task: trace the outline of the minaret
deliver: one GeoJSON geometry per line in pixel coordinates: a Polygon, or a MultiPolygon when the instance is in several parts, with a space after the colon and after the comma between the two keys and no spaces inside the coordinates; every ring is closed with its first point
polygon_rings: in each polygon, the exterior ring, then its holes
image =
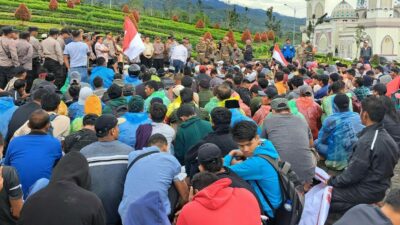
{"type": "Polygon", "coordinates": [[[367,16],[367,10],[368,4],[368,0],[359,0],[357,1],[356,12],[357,14],[359,19],[365,19],[367,16]]]}
{"type": "Polygon", "coordinates": [[[368,0],[368,10],[367,17],[370,18],[389,18],[393,17],[394,9],[393,11],[395,0],[368,0]]]}

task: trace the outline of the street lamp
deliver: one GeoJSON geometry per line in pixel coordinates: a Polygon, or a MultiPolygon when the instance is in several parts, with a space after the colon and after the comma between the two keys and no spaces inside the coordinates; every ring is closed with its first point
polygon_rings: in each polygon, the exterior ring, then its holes
{"type": "Polygon", "coordinates": [[[296,8],[288,5],[288,4],[285,3],[284,5],[289,8],[292,9],[293,9],[294,14],[293,19],[293,34],[292,43],[294,47],[295,44],[295,27],[296,23],[295,25],[296,21],[295,22],[296,14],[296,8]]]}

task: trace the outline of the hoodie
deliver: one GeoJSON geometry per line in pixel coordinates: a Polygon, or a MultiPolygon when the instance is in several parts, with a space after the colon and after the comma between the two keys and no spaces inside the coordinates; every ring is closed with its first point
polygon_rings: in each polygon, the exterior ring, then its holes
{"type": "Polygon", "coordinates": [[[248,190],[241,188],[235,188],[229,187],[232,181],[226,177],[213,183],[196,194],[191,202],[184,206],[178,218],[177,225],[205,225],[203,224],[212,225],[261,225],[260,214],[260,210],[256,198],[248,190]],[[243,207],[243,202],[247,203],[245,207],[243,207]]]}
{"type": "Polygon", "coordinates": [[[126,113],[122,116],[127,120],[125,122],[119,125],[119,129],[120,131],[118,140],[132,147],[134,147],[136,143],[136,131],[139,126],[143,124],[150,123],[152,122],[149,118],[147,113],[142,112],[140,113],[126,113]]]}
{"type": "Polygon", "coordinates": [[[96,77],[99,77],[103,79],[103,87],[107,89],[112,85],[114,78],[114,72],[113,70],[103,66],[98,66],[93,68],[91,73],[90,80],[90,84],[94,90],[94,87],[95,89],[93,82],[96,77]]]}
{"type": "Polygon", "coordinates": [[[156,191],[153,191],[148,193],[136,201],[130,204],[125,220],[125,225],[171,225],[166,211],[161,198],[160,193],[156,191]]]}
{"type": "Polygon", "coordinates": [[[127,75],[126,77],[125,75],[124,83],[126,84],[130,84],[135,87],[143,82],[136,76],[131,76],[127,75]]]}
{"type": "Polygon", "coordinates": [[[258,187],[257,182],[262,190],[269,199],[269,200],[275,209],[279,207],[282,201],[281,194],[281,190],[279,182],[279,178],[277,172],[269,162],[258,155],[267,155],[277,160],[279,157],[278,153],[272,143],[268,140],[262,140],[261,144],[254,150],[253,155],[242,162],[234,165],[230,165],[233,157],[229,154],[224,157],[224,166],[228,167],[240,177],[245,180],[248,181],[255,191],[259,200],[260,200],[263,210],[269,217],[274,218],[273,212],[270,208],[265,200],[261,191],[258,187]]]}
{"type": "Polygon", "coordinates": [[[88,191],[90,184],[90,180],[88,163],[83,155],[78,152],[71,152],[63,157],[55,168],[48,186],[31,196],[28,201],[24,204],[18,224],[19,225],[35,225],[39,224],[54,225],[101,225],[105,224],[105,214],[104,209],[100,200],[96,195],[88,191]]]}
{"type": "Polygon", "coordinates": [[[7,135],[8,129],[8,125],[14,112],[15,112],[18,107],[14,105],[13,98],[11,97],[0,97],[0,119],[1,117],[0,124],[0,133],[3,135],[4,139],[7,135]]]}
{"type": "MultiPolygon", "coordinates": [[[[107,114],[122,113],[120,112],[115,112],[113,111],[118,109],[118,107],[126,106],[126,110],[128,110],[128,106],[127,105],[128,103],[125,97],[123,96],[119,97],[114,99],[112,99],[106,103],[106,105],[103,110],[103,114],[107,114]]],[[[119,115],[115,115],[113,116],[117,116],[119,115]]]]}

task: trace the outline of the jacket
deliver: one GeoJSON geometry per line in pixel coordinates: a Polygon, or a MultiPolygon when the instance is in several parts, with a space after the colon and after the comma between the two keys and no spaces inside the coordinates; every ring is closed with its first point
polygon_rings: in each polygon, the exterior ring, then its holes
{"type": "Polygon", "coordinates": [[[114,72],[113,70],[103,66],[97,66],[92,69],[92,72],[90,76],[90,84],[94,90],[95,88],[93,82],[96,77],[99,77],[103,79],[103,87],[107,89],[112,85],[114,78],[114,72]]]}
{"type": "Polygon", "coordinates": [[[68,153],[72,151],[80,151],[80,150],[88,145],[93,143],[97,141],[98,139],[96,135],[95,131],[84,128],[83,129],[78,131],[75,133],[71,134],[65,138],[63,152],[68,153]]]}
{"type": "Polygon", "coordinates": [[[55,225],[105,225],[106,221],[104,208],[99,198],[93,193],[88,191],[90,184],[89,168],[85,157],[78,152],[71,152],[63,157],[55,168],[48,186],[31,196],[25,203],[18,224],[21,225],[34,225],[38,224],[55,225]]]}
{"type": "Polygon", "coordinates": [[[257,194],[257,196],[261,203],[263,211],[270,217],[273,218],[275,216],[265,200],[261,191],[258,187],[257,182],[262,189],[262,190],[269,199],[269,200],[275,209],[279,207],[282,203],[281,190],[279,182],[279,178],[277,173],[275,169],[264,159],[259,156],[260,154],[269,156],[277,160],[279,157],[278,153],[275,148],[270,141],[266,140],[262,140],[262,142],[255,150],[252,157],[247,158],[246,160],[240,163],[234,165],[230,165],[233,157],[227,154],[224,158],[224,166],[228,167],[240,177],[250,183],[253,188],[257,194]]]}
{"type": "Polygon", "coordinates": [[[330,116],[324,121],[321,129],[318,136],[318,143],[320,143],[328,146],[328,150],[327,154],[326,163],[327,167],[335,169],[340,170],[344,169],[347,165],[348,159],[354,145],[357,141],[357,135],[364,127],[361,123],[360,117],[357,113],[351,112],[343,112],[339,113],[335,113],[330,116]]]}
{"type": "Polygon", "coordinates": [[[400,128],[400,123],[395,121],[395,120],[388,115],[386,114],[384,118],[383,122],[382,122],[385,129],[398,145],[400,150],[400,131],[399,126],[400,128]]]}
{"type": "Polygon", "coordinates": [[[232,181],[226,177],[213,183],[196,194],[191,202],[184,206],[178,218],[177,225],[257,225],[261,224],[260,217],[260,210],[256,198],[248,190],[241,188],[235,188],[229,187],[232,181]],[[244,202],[246,203],[246,207],[242,207],[244,202]]]}
{"type": "Polygon", "coordinates": [[[71,120],[72,121],[77,118],[82,117],[85,115],[84,109],[84,105],[79,104],[78,102],[73,102],[68,108],[68,114],[71,120]]]}
{"type": "Polygon", "coordinates": [[[7,137],[8,127],[11,120],[11,118],[13,114],[17,109],[18,107],[14,105],[13,98],[11,97],[0,97],[0,119],[1,117],[0,124],[0,133],[2,134],[3,138],[6,138],[7,137]]]}
{"type": "Polygon", "coordinates": [[[160,197],[160,193],[156,191],[153,191],[148,193],[142,197],[131,204],[128,209],[128,213],[126,214],[126,218],[124,219],[125,223],[124,225],[171,225],[170,221],[169,221],[167,213],[160,197]]]}
{"type": "Polygon", "coordinates": [[[358,136],[358,140],[356,144],[348,166],[340,175],[331,178],[328,183],[330,185],[334,188],[348,189],[353,190],[352,193],[357,194],[359,199],[358,203],[365,203],[369,204],[381,201],[384,198],[386,190],[390,187],[394,169],[399,159],[399,150],[397,145],[380,123],[376,123],[363,129],[358,136]]]}
{"type": "MultiPolygon", "coordinates": [[[[124,113],[128,110],[127,102],[125,97],[122,96],[115,99],[109,100],[106,104],[106,105],[103,110],[103,114],[107,114],[124,113]],[[118,107],[122,107],[120,106],[126,106],[126,111],[124,112],[118,111],[120,110],[116,111],[118,107]]],[[[113,115],[117,117],[120,115],[113,115]]]]}
{"type": "Polygon", "coordinates": [[[177,158],[182,165],[184,162],[184,157],[186,153],[190,148],[196,144],[205,136],[209,133],[213,131],[210,123],[199,118],[195,116],[179,125],[176,136],[174,148],[176,158],[177,158]]]}
{"type": "Polygon", "coordinates": [[[134,87],[135,87],[143,82],[139,79],[139,78],[135,76],[131,76],[127,75],[126,77],[125,75],[124,83],[126,84],[130,84],[134,87]]]}
{"type": "Polygon", "coordinates": [[[286,58],[294,58],[296,51],[293,45],[289,44],[285,44],[282,49],[283,56],[286,58]]]}
{"type": "Polygon", "coordinates": [[[316,103],[312,97],[301,97],[295,100],[297,105],[296,106],[299,112],[303,115],[307,122],[311,130],[314,140],[318,138],[318,132],[322,125],[321,124],[322,108],[316,103]]]}
{"type": "Polygon", "coordinates": [[[121,117],[126,119],[127,120],[123,123],[119,125],[119,131],[120,131],[119,135],[118,140],[132,147],[135,147],[136,141],[136,131],[139,126],[143,124],[150,123],[152,122],[149,118],[147,113],[142,112],[140,113],[126,113],[121,117]]]}
{"type": "Polygon", "coordinates": [[[271,107],[268,105],[261,105],[261,107],[257,110],[252,119],[257,123],[257,125],[261,126],[262,125],[264,120],[269,114],[271,110],[271,107]]]}
{"type": "Polygon", "coordinates": [[[154,98],[158,98],[162,99],[164,105],[168,106],[170,103],[170,101],[166,94],[164,90],[159,90],[161,91],[156,91],[154,92],[149,96],[145,99],[144,108],[146,112],[150,110],[150,104],[152,99],[154,98]]]}
{"type": "MultiPolygon", "coordinates": [[[[338,109],[334,102],[334,97],[335,99],[336,94],[332,94],[334,95],[330,95],[323,98],[321,106],[323,111],[322,120],[323,121],[329,116],[333,114],[340,111],[338,109]]],[[[346,94],[349,98],[349,107],[351,112],[353,112],[353,102],[352,97],[354,96],[350,93],[346,93],[346,94]]]]}

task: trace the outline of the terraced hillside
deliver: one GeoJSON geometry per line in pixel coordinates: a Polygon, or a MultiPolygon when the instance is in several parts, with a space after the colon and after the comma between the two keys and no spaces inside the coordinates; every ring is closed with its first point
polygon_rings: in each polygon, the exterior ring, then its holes
{"type": "MultiPolygon", "coordinates": [[[[50,1],[46,0],[0,0],[0,25],[12,25],[20,29],[24,29],[28,26],[35,26],[39,27],[41,32],[45,32],[50,28],[58,28],[67,27],[91,31],[104,32],[111,31],[115,33],[123,33],[122,27],[124,18],[124,14],[119,10],[112,10],[104,8],[87,5],[77,5],[72,9],[67,7],[65,1],[60,0],[58,9],[55,11],[50,11],[48,7],[50,1]],[[32,16],[31,21],[23,23],[15,19],[14,14],[15,10],[21,3],[25,3],[31,12],[32,16]]],[[[179,39],[184,37],[188,37],[192,43],[196,44],[199,37],[208,31],[213,35],[214,39],[219,40],[226,36],[227,30],[210,28],[196,29],[194,25],[180,22],[141,15],[139,26],[139,32],[146,35],[166,37],[172,35],[179,39]]],[[[256,46],[256,56],[264,55],[267,50],[267,46],[260,44],[256,46]]],[[[237,41],[240,40],[241,34],[236,31],[234,34],[237,41]]],[[[239,41],[241,47],[244,44],[239,41]]]]}

